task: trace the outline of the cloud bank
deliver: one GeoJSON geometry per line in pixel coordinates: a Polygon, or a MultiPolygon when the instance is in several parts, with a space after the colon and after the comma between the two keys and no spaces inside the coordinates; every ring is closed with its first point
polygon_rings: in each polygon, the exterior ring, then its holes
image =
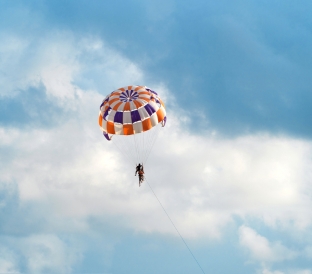
{"type": "MultiPolygon", "coordinates": [[[[214,128],[199,134],[198,128],[206,121],[188,119],[192,114],[181,109],[175,100],[174,93],[162,83],[148,81],[139,66],[113,49],[98,37],[81,37],[69,32],[50,32],[37,42],[34,49],[31,39],[22,39],[18,36],[2,34],[3,42],[0,51],[7,57],[0,65],[0,71],[6,70],[8,75],[1,76],[4,84],[0,99],[15,107],[0,123],[0,149],[2,156],[0,162],[0,175],[2,219],[6,221],[0,228],[9,239],[5,243],[1,252],[7,254],[2,260],[3,271],[19,271],[42,272],[48,269],[56,271],[71,272],[74,264],[81,259],[81,249],[78,244],[70,247],[59,234],[65,233],[86,233],[94,228],[90,220],[95,219],[103,226],[109,226],[113,235],[125,229],[133,231],[177,236],[146,184],[138,188],[133,166],[114,147],[103,138],[97,124],[98,107],[105,95],[116,88],[129,84],[145,84],[154,88],[165,98],[168,109],[168,124],[161,132],[155,145],[146,168],[147,179],[184,237],[195,240],[222,238],[224,229],[238,217],[242,222],[251,218],[257,219],[272,228],[294,229],[305,232],[311,227],[311,187],[312,145],[310,141],[283,136],[274,136],[265,132],[231,138],[220,137],[214,128]],[[23,113],[26,120],[12,114],[16,112],[23,113]],[[22,266],[16,262],[21,256],[25,261],[22,266]]],[[[278,243],[271,243],[247,226],[241,226],[239,230],[241,244],[250,250],[252,257],[258,260],[275,262],[295,258],[295,253],[278,243]]]]}

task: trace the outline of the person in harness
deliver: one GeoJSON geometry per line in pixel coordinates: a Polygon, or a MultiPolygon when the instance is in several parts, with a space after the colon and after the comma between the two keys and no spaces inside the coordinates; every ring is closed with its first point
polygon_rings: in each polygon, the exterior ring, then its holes
{"type": "Polygon", "coordinates": [[[140,170],[141,170],[142,166],[140,163],[136,166],[135,177],[140,170]]]}
{"type": "Polygon", "coordinates": [[[144,174],[143,165],[142,168],[138,173],[139,175],[139,185],[140,187],[141,183],[143,183],[144,179],[144,174]]]}
{"type": "Polygon", "coordinates": [[[141,165],[142,164],[138,164],[136,168],[135,177],[138,172],[139,178],[139,185],[140,187],[141,183],[143,183],[144,179],[144,171],[143,164],[141,165]]]}

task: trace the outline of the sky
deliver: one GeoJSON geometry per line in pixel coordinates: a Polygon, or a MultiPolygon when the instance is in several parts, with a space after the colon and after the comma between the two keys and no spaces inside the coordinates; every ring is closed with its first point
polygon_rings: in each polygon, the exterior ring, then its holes
{"type": "Polygon", "coordinates": [[[126,273],[287,274],[312,274],[312,94],[311,90],[312,58],[312,22],[310,1],[244,1],[131,0],[127,1],[46,1],[10,1],[0,0],[0,273],[86,273],[117,274],[126,273]],[[167,124],[161,129],[145,166],[146,181],[139,188],[133,162],[103,137],[98,125],[99,106],[107,94],[126,85],[146,85],[156,91],[166,104],[167,124]]]}

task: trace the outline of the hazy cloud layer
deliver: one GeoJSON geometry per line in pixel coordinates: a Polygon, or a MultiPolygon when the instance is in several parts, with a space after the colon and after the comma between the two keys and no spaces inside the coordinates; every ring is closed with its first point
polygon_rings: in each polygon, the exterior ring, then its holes
{"type": "MultiPolygon", "coordinates": [[[[178,103],[189,109],[200,107],[209,118],[209,125],[227,136],[247,134],[262,131],[268,131],[274,134],[286,134],[298,137],[311,138],[311,128],[306,117],[312,116],[310,105],[311,98],[310,85],[311,65],[307,61],[311,56],[312,37],[310,32],[311,20],[307,12],[311,4],[306,1],[295,4],[291,1],[284,1],[283,5],[277,2],[267,1],[255,4],[245,0],[238,3],[226,1],[212,2],[199,0],[192,4],[186,1],[145,2],[131,1],[125,3],[119,0],[113,3],[97,2],[90,5],[84,0],[77,2],[41,1],[39,6],[38,1],[30,1],[26,4],[18,1],[4,6],[2,14],[2,24],[8,32],[12,29],[20,34],[22,39],[26,39],[26,34],[32,33],[36,38],[46,35],[46,29],[53,30],[66,29],[83,35],[93,33],[107,41],[130,59],[135,60],[146,74],[146,80],[152,79],[164,82],[171,90],[176,92],[178,103]],[[17,20],[23,20],[23,24],[16,26],[17,20]]],[[[26,44],[12,37],[11,46],[17,50],[22,47],[33,48],[34,42],[26,44]]],[[[191,115],[193,120],[200,119],[193,111],[191,115]]],[[[18,80],[19,73],[13,79],[18,80]]],[[[17,56],[12,56],[13,63],[17,56]]]]}
{"type": "MultiPolygon", "coordinates": [[[[148,186],[148,182],[184,237],[192,243],[222,241],[229,229],[238,226],[237,240],[262,274],[299,273],[310,274],[307,268],[296,265],[286,270],[278,264],[285,261],[294,262],[298,258],[311,259],[311,230],[312,216],[311,212],[312,200],[310,183],[312,179],[312,142],[308,139],[303,139],[280,133],[276,135],[265,127],[232,137],[225,137],[216,125],[215,114],[198,104],[195,111],[181,103],[179,89],[173,88],[172,84],[152,79],[144,61],[134,61],[122,53],[120,47],[96,34],[85,35],[68,30],[51,29],[39,36],[31,31],[26,36],[20,31],[1,31],[0,60],[0,79],[2,87],[0,94],[0,220],[0,272],[65,273],[78,271],[91,246],[101,245],[103,268],[108,269],[112,266],[115,249],[125,231],[165,237],[177,237],[176,232],[168,221],[148,186]],[[164,98],[168,111],[168,124],[161,130],[145,168],[147,181],[139,188],[133,165],[112,143],[104,139],[97,125],[98,106],[105,95],[114,89],[129,84],[145,84],[154,88],[164,98]],[[252,226],[257,223],[271,231],[285,233],[295,245],[294,249],[281,240],[268,237],[252,226]]],[[[293,66],[285,56],[278,56],[260,43],[255,42],[253,33],[234,19],[227,18],[217,27],[226,29],[230,21],[234,32],[242,33],[245,43],[236,42],[238,47],[261,53],[285,68],[285,76],[293,66]]],[[[175,13],[178,8],[174,1],[162,6],[163,14],[152,19],[161,23],[175,13]]],[[[32,14],[28,9],[20,9],[21,16],[27,18],[32,14]]],[[[34,12],[34,21],[46,23],[39,15],[34,12]]],[[[221,108],[226,112],[224,105],[217,103],[221,108]]],[[[260,104],[258,110],[265,111],[260,104]]]]}

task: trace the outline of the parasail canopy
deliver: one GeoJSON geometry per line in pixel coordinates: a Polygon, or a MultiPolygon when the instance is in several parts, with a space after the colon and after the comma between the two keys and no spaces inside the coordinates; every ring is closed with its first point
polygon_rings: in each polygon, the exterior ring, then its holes
{"type": "Polygon", "coordinates": [[[166,119],[166,113],[164,104],[156,92],[144,86],[127,86],[118,89],[109,94],[103,101],[100,107],[99,120],[99,124],[104,133],[114,135],[131,135],[147,131],[161,122],[165,125],[166,119]]]}
{"type": "Polygon", "coordinates": [[[99,119],[99,124],[102,131],[107,140],[111,140],[113,136],[121,136],[119,137],[114,137],[113,141],[122,152],[131,158],[136,158],[136,162],[146,162],[156,138],[158,134],[158,130],[150,130],[160,125],[165,126],[166,120],[166,112],[164,103],[156,92],[145,86],[132,85],[120,88],[110,93],[102,102],[100,106],[99,119]]]}

